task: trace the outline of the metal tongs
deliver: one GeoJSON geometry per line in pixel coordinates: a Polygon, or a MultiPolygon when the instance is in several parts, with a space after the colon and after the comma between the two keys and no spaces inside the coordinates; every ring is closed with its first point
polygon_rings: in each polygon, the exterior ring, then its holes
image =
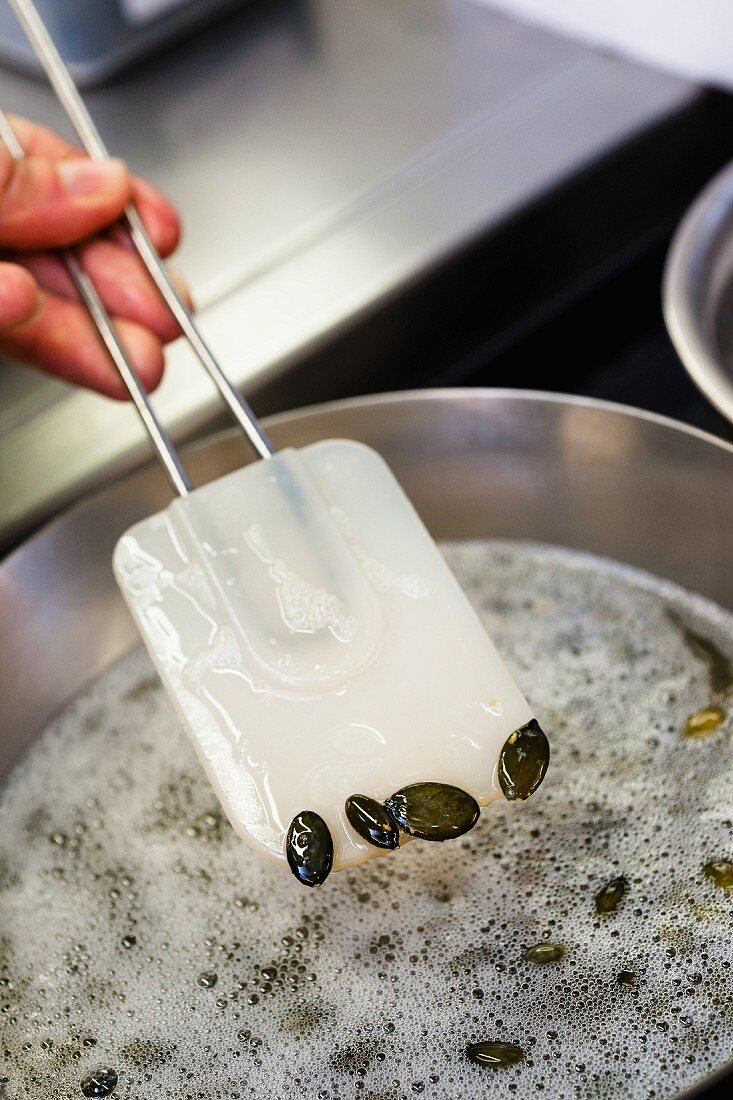
{"type": "MultiPolygon", "coordinates": [[[[125,222],[137,252],[197,357],[212,379],[224,401],[259,456],[264,459],[271,458],[274,449],[263,428],[247,402],[226,376],[183,299],[172,282],[135,206],[130,204],[125,211],[125,222]]],[[[134,403],[173,489],[181,497],[186,497],[193,487],[180,458],[166,430],[160,422],[104,304],[73,248],[67,248],[60,253],[78,293],[88,310],[111,357],[134,403]]],[[[90,158],[96,161],[108,160],[109,154],[72,78],[32,0],[8,0],[74,129],[90,158]]],[[[6,115],[0,110],[0,138],[16,159],[24,158],[24,151],[6,115]]]]}

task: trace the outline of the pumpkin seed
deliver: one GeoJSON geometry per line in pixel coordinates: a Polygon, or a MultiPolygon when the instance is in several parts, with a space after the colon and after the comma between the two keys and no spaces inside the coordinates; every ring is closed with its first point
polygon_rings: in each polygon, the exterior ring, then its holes
{"type": "Polygon", "coordinates": [[[628,890],[628,884],[627,879],[621,876],[610,881],[595,895],[595,906],[598,914],[608,914],[616,911],[628,890]]]}
{"type": "Polygon", "coordinates": [[[725,859],[714,859],[705,864],[703,869],[707,878],[726,892],[733,890],[733,862],[725,859]]]}
{"type": "Polygon", "coordinates": [[[507,1042],[491,1040],[471,1044],[465,1049],[469,1059],[479,1065],[494,1068],[504,1068],[521,1063],[525,1057],[525,1052],[520,1046],[507,1042]]]}
{"type": "Polygon", "coordinates": [[[500,785],[507,800],[525,800],[536,791],[542,782],[546,773],[550,756],[550,747],[546,736],[536,720],[532,718],[530,722],[516,730],[507,738],[501,750],[498,766],[498,776],[500,785]]]}
{"type": "Polygon", "coordinates": [[[113,1068],[103,1067],[96,1070],[83,1079],[81,1083],[81,1091],[84,1096],[90,1098],[100,1098],[110,1096],[115,1090],[118,1083],[118,1074],[113,1068]]]}
{"type": "Polygon", "coordinates": [[[523,956],[524,961],[540,965],[555,962],[561,960],[566,953],[567,949],[564,943],[541,942],[527,949],[523,956]]]}
{"type": "Polygon", "coordinates": [[[355,794],[346,799],[345,807],[347,818],[352,827],[364,840],[380,848],[393,850],[399,846],[399,835],[397,827],[388,810],[382,803],[365,795],[355,794]]]}
{"type": "Polygon", "coordinates": [[[685,737],[694,739],[704,737],[718,729],[727,716],[724,708],[718,705],[712,705],[700,709],[690,714],[686,721],[683,732],[685,737]]]}
{"type": "Polygon", "coordinates": [[[401,830],[413,836],[430,841],[443,841],[461,836],[474,826],[480,814],[479,805],[473,797],[461,789],[450,785],[433,782],[424,782],[409,785],[401,789],[387,799],[385,805],[401,830]]]}
{"type": "Polygon", "coordinates": [[[286,853],[288,862],[292,872],[301,883],[310,887],[322,884],[328,876],[332,868],[333,860],[333,842],[327,825],[319,815],[312,811],[305,810],[299,813],[293,818],[288,831],[286,843],[286,853]]]}

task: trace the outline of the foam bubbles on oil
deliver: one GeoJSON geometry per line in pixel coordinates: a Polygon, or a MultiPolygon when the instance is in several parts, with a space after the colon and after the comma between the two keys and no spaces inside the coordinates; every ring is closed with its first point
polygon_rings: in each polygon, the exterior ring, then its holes
{"type": "Polygon", "coordinates": [[[319,891],[304,891],[287,872],[247,851],[225,821],[142,651],[129,655],[55,720],[0,793],[0,1081],[2,1100],[81,1097],[80,1080],[98,1065],[113,1066],[119,1076],[116,1098],[370,1098],[544,1095],[551,1097],[671,1097],[730,1057],[732,1024],[733,899],[704,877],[703,865],[712,858],[733,858],[733,763],[730,720],[705,739],[687,740],[680,734],[689,713],[709,702],[708,668],[690,649],[668,609],[725,653],[733,655],[733,616],[669,585],[589,557],[531,545],[466,543],[447,546],[446,554],[553,741],[553,759],[543,788],[525,805],[494,803],[467,838],[442,846],[419,843],[332,878],[319,891]],[[465,1044],[487,1038],[519,1043],[527,1053],[523,1064],[495,1072],[467,1062],[465,1044]],[[624,876],[629,889],[615,914],[597,915],[593,896],[610,880],[624,876]],[[542,942],[565,946],[546,966],[524,960],[526,950],[542,942]]]}

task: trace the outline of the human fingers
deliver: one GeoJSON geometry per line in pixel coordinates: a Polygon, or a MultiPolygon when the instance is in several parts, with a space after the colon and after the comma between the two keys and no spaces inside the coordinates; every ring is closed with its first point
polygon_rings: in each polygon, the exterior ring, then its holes
{"type": "MultiPolygon", "coordinates": [[[[132,177],[132,196],[148,232],[159,253],[166,258],[179,244],[181,231],[180,220],[174,206],[155,186],[138,177],[132,177]]],[[[50,130],[19,116],[11,115],[9,120],[26,156],[42,158],[53,161],[87,159],[79,148],[50,130]]],[[[129,243],[129,235],[121,228],[121,238],[129,243]]]]}
{"type": "MultiPolygon", "coordinates": [[[[127,392],[90,318],[81,304],[46,293],[43,297],[42,309],[30,320],[0,334],[0,351],[6,355],[39,368],[68,382],[83,386],[115,399],[127,398],[127,392]]],[[[159,339],[146,327],[122,318],[114,318],[118,333],[146,391],[151,392],[158,385],[163,371],[163,350],[159,339]]]]}
{"type": "Polygon", "coordinates": [[[41,299],[38,286],[32,274],[25,268],[14,263],[0,262],[0,333],[30,319],[40,309],[41,299]]]}
{"type": "MultiPolygon", "coordinates": [[[[77,249],[83,266],[90,277],[109,312],[147,327],[165,344],[180,335],[179,327],[136,254],[107,239],[97,239],[77,249]]],[[[57,255],[45,252],[21,253],[19,257],[41,286],[64,298],[77,299],[77,294],[63,262],[57,255]]],[[[191,305],[190,295],[187,288],[177,275],[170,273],[187,304],[191,305]]]]}
{"type": "Polygon", "coordinates": [[[132,181],[124,164],[116,159],[97,164],[85,158],[55,162],[38,156],[15,160],[5,146],[0,146],[0,247],[16,249],[54,248],[67,245],[93,235],[117,220],[132,197],[132,181]]]}

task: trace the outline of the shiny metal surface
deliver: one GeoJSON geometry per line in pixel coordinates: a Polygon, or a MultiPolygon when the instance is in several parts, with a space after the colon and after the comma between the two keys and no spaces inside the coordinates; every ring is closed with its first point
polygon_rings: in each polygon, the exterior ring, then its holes
{"type": "Polygon", "coordinates": [[[697,199],[678,228],[667,259],[663,289],[664,314],[671,338],[682,361],[693,380],[723,415],[733,422],[733,163],[716,176],[697,199]]]}
{"type": "MultiPolygon", "coordinates": [[[[302,445],[323,437],[343,436],[365,441],[383,452],[435,536],[500,536],[540,540],[599,553],[667,577],[733,609],[733,572],[730,568],[730,532],[733,528],[733,447],[675,422],[600,402],[524,392],[455,390],[388,395],[321,406],[274,418],[267,424],[277,445],[302,445]]],[[[3,700],[3,731],[0,740],[0,777],[7,772],[60,706],[134,644],[137,636],[112,576],[110,557],[117,538],[132,523],[167,503],[169,492],[160,469],[151,466],[69,509],[0,565],[0,696],[3,700]]],[[[242,461],[239,441],[231,431],[191,448],[186,462],[200,483],[236,467],[242,461]]]]}
{"type": "MultiPolygon", "coordinates": [[[[189,218],[178,266],[192,283],[201,330],[229,377],[257,407],[258,392],[277,383],[280,408],[296,402],[290,395],[305,359],[405,293],[406,289],[620,144],[696,101],[699,93],[689,84],[592,51],[461,0],[265,0],[222,22],[114,85],[88,95],[87,102],[108,145],[170,194],[189,218]]],[[[80,494],[147,460],[147,449],[133,411],[87,393],[73,392],[39,375],[0,367],[0,540],[16,537],[80,494]]],[[[175,442],[211,427],[219,408],[214,390],[181,341],[169,350],[167,378],[155,397],[156,408],[175,442]]],[[[4,107],[68,131],[50,92],[35,80],[0,70],[0,100],[4,107]]],[[[309,401],[354,392],[354,364],[346,359],[308,380],[309,401]]],[[[395,333],[413,331],[416,319],[408,313],[394,320],[395,333]]],[[[374,341],[373,368],[379,368],[381,348],[374,341]]]]}

